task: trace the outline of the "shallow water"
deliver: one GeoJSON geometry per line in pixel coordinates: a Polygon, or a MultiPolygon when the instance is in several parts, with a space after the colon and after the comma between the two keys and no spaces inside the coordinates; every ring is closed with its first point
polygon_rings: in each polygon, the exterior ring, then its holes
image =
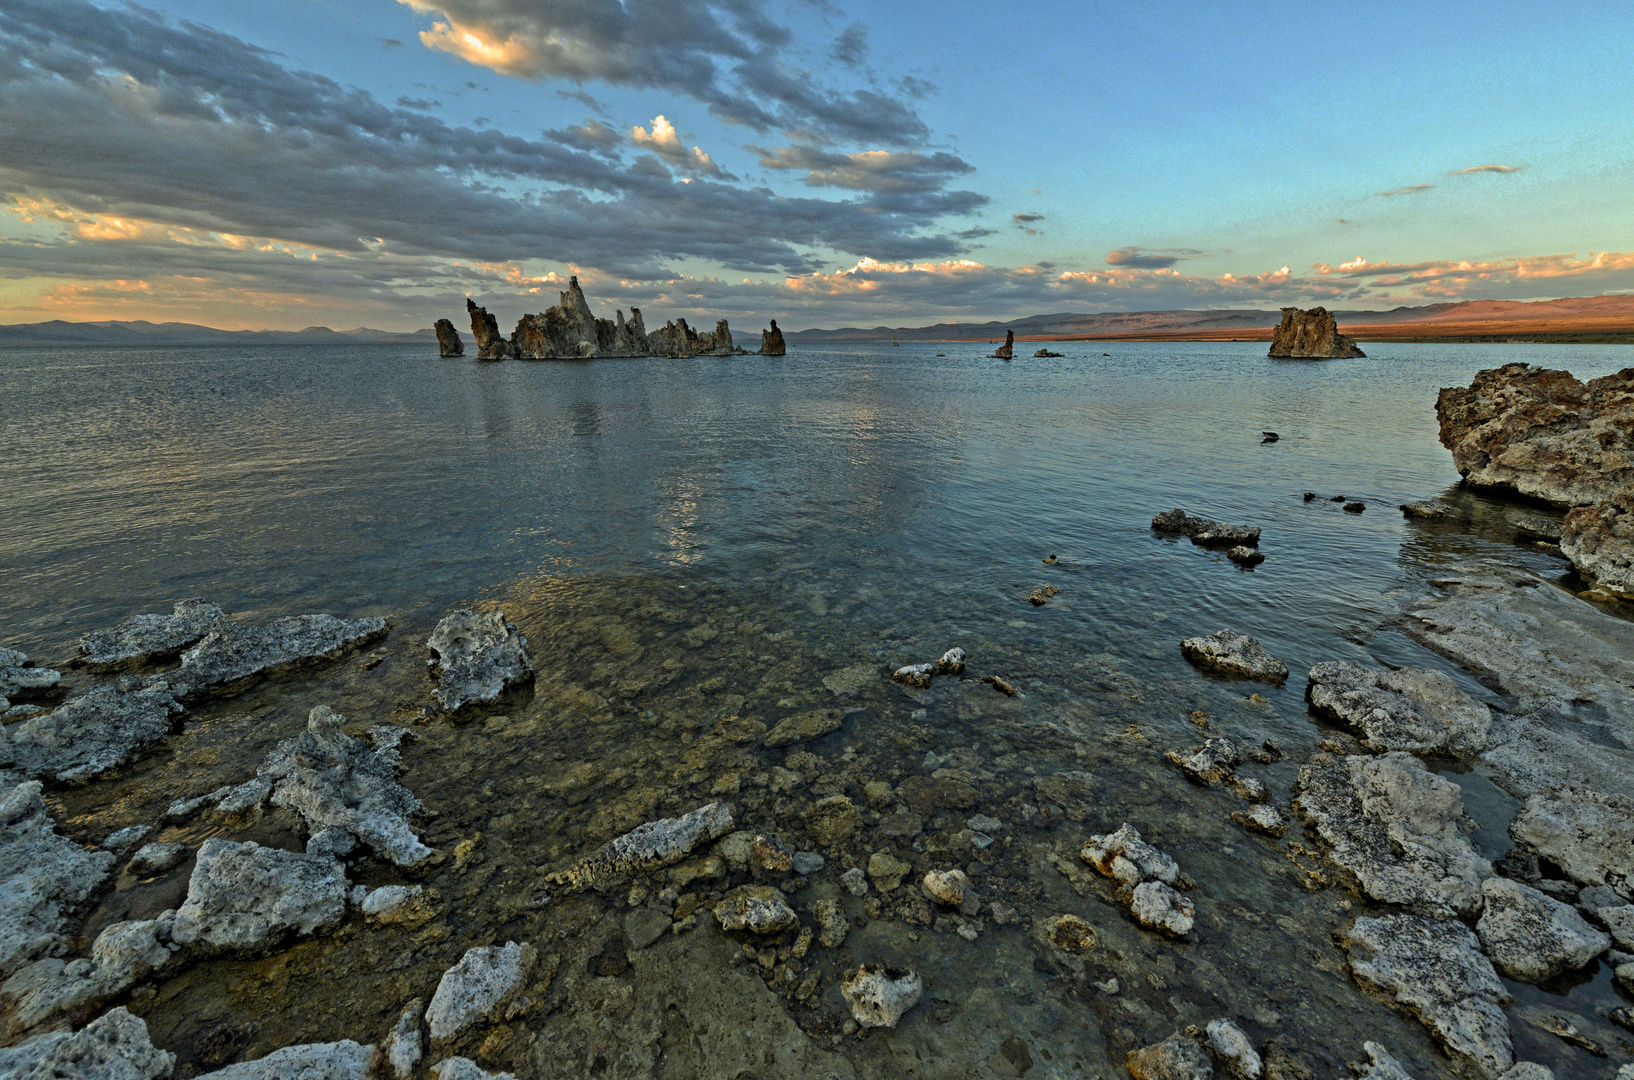
{"type": "MultiPolygon", "coordinates": [[[[1395,504],[1450,492],[1458,477],[1435,437],[1434,393],[1499,363],[1526,360],[1597,377],[1634,357],[1623,347],[1374,345],[1365,361],[1272,362],[1253,343],[1060,345],[1063,360],[989,361],[982,345],[794,349],[785,359],[474,364],[398,348],[13,351],[0,359],[8,450],[0,469],[0,642],[55,664],[84,631],[197,594],[251,617],[312,611],[390,617],[390,639],[336,665],[281,678],[197,711],[179,735],[118,777],[51,794],[66,831],[87,842],[155,815],[172,799],[240,779],[321,700],[355,721],[416,723],[402,781],[435,812],[423,834],[440,851],[480,834],[477,862],[430,871],[449,912],[416,935],[355,926],[264,960],[206,963],[132,1003],[191,1072],[292,1041],[381,1037],[408,996],[425,995],[465,947],[498,939],[558,941],[557,1004],[486,1049],[488,1060],[540,1077],[595,1063],[545,1060],[536,1031],[571,1049],[589,1038],[565,1027],[630,896],[544,901],[543,871],[642,821],[725,796],[743,828],[773,831],[830,859],[792,902],[835,895],[838,869],[885,849],[928,867],[970,867],[984,894],[1037,917],[1073,910],[1097,926],[1105,948],[1074,972],[1021,928],[985,925],[975,943],[921,922],[912,899],[893,895],[877,913],[846,897],[859,926],[843,950],[809,957],[821,994],[788,1005],[800,1025],[858,1065],[961,1030],[972,1046],[1017,1037],[1049,1075],[1092,1075],[1178,1027],[1232,1014],[1256,1040],[1281,1032],[1334,1070],[1376,1038],[1424,1078],[1450,1072],[1420,1027],[1356,992],[1328,935],[1366,905],[1343,891],[1306,889],[1317,856],[1243,832],[1227,815],[1244,804],[1226,789],[1194,789],[1161,755],[1223,732],[1251,748],[1270,738],[1288,758],[1249,769],[1284,807],[1296,768],[1331,731],[1308,718],[1300,671],[1325,659],[1449,666],[1386,626],[1402,595],[1450,563],[1507,564],[1561,577],[1565,563],[1513,541],[1512,518],[1538,509],[1453,490],[1470,523],[1431,527],[1404,521],[1395,504]],[[422,641],[442,612],[465,604],[502,605],[528,636],[541,675],[536,689],[470,724],[417,723],[429,691],[422,641]],[[1200,925],[1191,945],[1166,944],[1128,924],[1103,881],[1066,877],[1051,858],[1126,820],[1175,857],[1195,883],[1200,925]],[[822,850],[803,831],[812,799],[935,772],[975,789],[974,803],[911,808],[920,828],[906,834],[892,804],[868,811],[858,837],[822,850]],[[929,1000],[890,1035],[842,1038],[838,971],[877,959],[924,972],[929,1000]],[[1297,674],[1284,688],[1204,679],[1178,655],[1178,639],[1226,626],[1257,636],[1297,674]],[[1150,531],[1151,515],[1169,507],[1265,529],[1255,570],[1150,531]],[[848,711],[839,732],[774,752],[715,726],[730,715],[763,721],[830,706],[848,711]],[[948,679],[914,695],[882,678],[886,665],[931,660],[953,644],[968,650],[972,675],[1001,674],[1021,695],[948,679]],[[980,812],[1004,821],[993,848],[974,849],[963,819],[980,812]],[[1041,608],[1026,593],[1046,582],[1063,591],[1041,608]],[[1328,500],[1339,493],[1369,506],[1359,517],[1328,500]]],[[[1599,1075],[1605,1065],[1520,1019],[1545,990],[1517,987],[1516,1041],[1562,1076],[1599,1075]]],[[[121,882],[86,927],[162,911],[185,889],[186,865],[156,883],[121,882]]],[[[1515,800],[1477,772],[1461,776],[1482,853],[1500,855],[1515,800]]],[[[1615,996],[1604,973],[1551,1005],[1627,1060],[1602,1013],[1615,996]]],[[[296,846],[289,824],[271,816],[252,828],[199,823],[170,833],[193,842],[214,831],[296,846]]],[[[390,869],[367,864],[360,880],[398,880],[390,869]]],[[[1496,696],[1454,669],[1465,687],[1500,706],[1496,696]]]]}

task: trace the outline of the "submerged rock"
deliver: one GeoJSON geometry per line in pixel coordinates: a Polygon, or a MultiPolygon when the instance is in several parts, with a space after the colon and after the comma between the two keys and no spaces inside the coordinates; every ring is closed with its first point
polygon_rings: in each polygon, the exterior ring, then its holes
{"type": "Polygon", "coordinates": [[[1361,1066],[1352,1064],[1351,1069],[1356,1075],[1357,1080],[1414,1080],[1391,1054],[1379,1043],[1368,1041],[1363,1044],[1364,1052],[1368,1055],[1369,1064],[1361,1066]]]}
{"type": "Polygon", "coordinates": [[[1290,307],[1283,308],[1281,321],[1274,331],[1268,355],[1275,358],[1362,358],[1366,355],[1349,337],[1338,333],[1334,315],[1321,306],[1306,310],[1290,307]]]}
{"type": "Polygon", "coordinates": [[[1216,785],[1230,778],[1241,757],[1235,746],[1228,738],[1214,738],[1205,741],[1203,745],[1187,751],[1170,751],[1165,755],[1169,761],[1179,766],[1189,779],[1206,786],[1216,785]]]}
{"type": "Polygon", "coordinates": [[[452,612],[441,620],[426,643],[432,654],[427,663],[438,682],[433,694],[445,710],[454,711],[468,704],[492,703],[511,687],[532,681],[534,674],[525,639],[501,610],[482,615],[463,609],[452,612]]]}
{"type": "Polygon", "coordinates": [[[225,692],[253,678],[306,663],[336,658],[350,649],[385,636],[387,628],[384,619],[374,617],[347,621],[325,613],[281,618],[260,626],[224,622],[184,653],[179,669],[149,678],[150,686],[167,685],[178,699],[187,699],[208,691],[225,692]]]}
{"type": "Polygon", "coordinates": [[[1441,443],[1451,451],[1454,464],[1467,483],[1477,487],[1503,488],[1562,506],[1587,506],[1613,497],[1634,482],[1634,368],[1583,384],[1567,372],[1514,363],[1479,372],[1469,387],[1442,388],[1436,401],[1441,443]]]}
{"type": "Polygon", "coordinates": [[[185,844],[169,842],[153,842],[145,845],[132,856],[127,865],[127,871],[141,877],[150,877],[169,870],[175,867],[185,860],[189,850],[185,844]]]}
{"type": "Polygon", "coordinates": [[[894,680],[919,689],[927,689],[931,686],[935,672],[935,664],[926,664],[910,665],[897,668],[891,676],[894,680]]]}
{"type": "Polygon", "coordinates": [[[1531,796],[1509,827],[1510,836],[1519,844],[1554,863],[1571,879],[1583,885],[1608,886],[1625,899],[1634,900],[1634,800],[1575,788],[1531,796]]]}
{"type": "Polygon", "coordinates": [[[1257,639],[1223,628],[1215,634],[1184,639],[1180,645],[1182,653],[1188,661],[1205,670],[1279,685],[1285,682],[1289,673],[1288,666],[1268,653],[1257,639]]]}
{"type": "Polygon", "coordinates": [[[1081,955],[1090,952],[1098,944],[1098,934],[1092,926],[1079,917],[1069,914],[1062,914],[1047,918],[1040,925],[1040,930],[1045,939],[1054,947],[1068,953],[1081,955]]]}
{"type": "Polygon", "coordinates": [[[1562,552],[1582,576],[1593,582],[1600,588],[1625,597],[1634,597],[1634,487],[1625,488],[1596,505],[1575,508],[1568,513],[1563,527],[1556,536],[1562,552]]]}
{"type": "Polygon", "coordinates": [[[767,934],[776,933],[797,925],[798,917],[788,905],[782,892],[773,886],[744,885],[735,890],[716,905],[713,910],[723,930],[767,934]]]}
{"type": "Polygon", "coordinates": [[[1486,1075],[1497,1078],[1515,1063],[1507,1019],[1501,1007],[1511,999],[1488,959],[1481,953],[1476,935],[1458,920],[1399,914],[1358,918],[1350,928],[1335,935],[1348,954],[1353,975],[1364,988],[1412,1011],[1450,1052],[1470,1059],[1486,1075]]]}
{"type": "Polygon", "coordinates": [[[334,859],[319,859],[252,843],[238,843],[211,837],[200,847],[185,901],[176,912],[171,937],[178,944],[208,951],[252,952],[277,943],[292,935],[306,935],[338,925],[345,912],[346,884],[342,865],[334,859]]]}
{"type": "Polygon", "coordinates": [[[1042,606],[1059,593],[1060,589],[1053,585],[1047,583],[1034,589],[1029,595],[1029,602],[1036,606],[1042,606]]]}
{"type": "Polygon", "coordinates": [[[478,347],[477,360],[502,360],[514,355],[511,343],[499,334],[496,318],[483,307],[478,306],[468,297],[466,304],[471,323],[472,332],[478,347]]]}
{"type": "Polygon", "coordinates": [[[261,1058],[237,1063],[201,1076],[197,1080],[374,1080],[377,1052],[374,1046],[345,1040],[332,1043],[295,1045],[275,1050],[261,1058]]]}
{"type": "Polygon", "coordinates": [[[1458,688],[1451,678],[1439,671],[1411,668],[1379,672],[1343,661],[1316,664],[1310,671],[1307,698],[1316,714],[1353,729],[1367,748],[1377,751],[1401,750],[1471,756],[1486,748],[1492,721],[1489,709],[1458,688]]]}
{"type": "Polygon", "coordinates": [[[1176,508],[1157,515],[1152,519],[1152,528],[1157,531],[1185,535],[1195,544],[1203,546],[1233,547],[1238,546],[1257,547],[1261,533],[1260,528],[1229,525],[1202,518],[1191,517],[1183,510],[1176,508]]]}
{"type": "Polygon", "coordinates": [[[1446,520],[1457,516],[1454,509],[1441,503],[1429,501],[1419,501],[1400,504],[1400,508],[1406,517],[1423,520],[1446,520]]]}
{"type": "Polygon", "coordinates": [[[434,329],[439,348],[439,354],[440,358],[462,357],[464,353],[464,346],[461,337],[451,321],[447,319],[437,319],[434,325],[434,329]]]}
{"type": "Polygon", "coordinates": [[[786,352],[786,343],[775,319],[770,321],[770,329],[762,332],[761,339],[761,345],[757,354],[767,356],[784,356],[786,352]]]}
{"type": "Polygon", "coordinates": [[[11,751],[15,765],[31,776],[49,776],[66,783],[90,779],[129,761],[136,753],[170,734],[175,718],[184,711],[166,686],[153,686],[131,691],[111,687],[94,690],[74,698],[53,711],[24,721],[11,731],[11,751]]]}
{"type": "Polygon", "coordinates": [[[711,802],[679,818],[649,822],[617,838],[566,870],[551,874],[548,881],[573,889],[584,889],[618,877],[660,868],[679,861],[701,843],[719,838],[733,829],[732,811],[723,803],[711,802]]]}
{"type": "Polygon", "coordinates": [[[434,1043],[455,1036],[477,1022],[494,1017],[522,991],[537,964],[537,953],[531,944],[509,942],[505,945],[469,949],[455,966],[445,972],[425,1012],[430,1038],[434,1043]]]}
{"type": "Polygon", "coordinates": [[[818,800],[803,816],[807,833],[820,844],[829,847],[835,846],[854,834],[861,825],[861,815],[848,797],[841,793],[818,800]]]}
{"type": "Polygon", "coordinates": [[[0,1051],[0,1075],[9,1080],[155,1080],[172,1075],[176,1055],[152,1046],[145,1022],[120,1005],[74,1033],[62,1030],[46,1032],[0,1051]]]}
{"type": "Polygon", "coordinates": [[[1034,353],[1034,358],[1062,358],[1063,354],[1049,350],[1048,348],[1041,348],[1034,353]]]}
{"type": "Polygon", "coordinates": [[[1515,520],[1516,534],[1520,539],[1539,540],[1558,543],[1562,540],[1563,530],[1562,522],[1555,519],[1534,514],[1520,516],[1515,520]]]}
{"type": "Polygon", "coordinates": [[[1478,855],[1467,839],[1459,786],[1429,772],[1411,753],[1391,752],[1378,757],[1348,756],[1329,763],[1313,763],[1302,768],[1295,786],[1294,809],[1328,846],[1328,856],[1362,892],[1379,900],[1435,913],[1468,915],[1480,910],[1482,882],[1494,875],[1490,863],[1478,855]]]}
{"type": "Polygon", "coordinates": [[[1129,1052],[1126,1061],[1126,1067],[1134,1080],[1213,1080],[1214,1071],[1207,1056],[1197,1043],[1178,1032],[1160,1043],[1129,1052]]]}
{"type": "Polygon", "coordinates": [[[116,857],[107,851],[88,851],[55,832],[55,824],[45,807],[39,781],[28,781],[0,788],[0,977],[8,976],[29,960],[63,948],[70,914],[100,887],[112,868],[116,857]]]}
{"type": "Polygon", "coordinates": [[[993,358],[998,358],[1007,360],[1012,359],[1014,347],[1014,330],[1007,330],[1005,343],[997,348],[993,354],[991,354],[993,358]]]}
{"type": "Polygon", "coordinates": [[[215,629],[227,616],[219,606],[197,597],[175,602],[171,615],[141,614],[130,617],[111,629],[93,632],[80,639],[78,650],[84,663],[94,668],[109,668],[171,659],[215,629]]]}
{"type": "Polygon", "coordinates": [[[843,945],[849,933],[850,925],[838,901],[833,899],[818,900],[813,910],[818,929],[818,941],[824,948],[833,949],[843,945]]]}
{"type": "Polygon", "coordinates": [[[1505,878],[1495,877],[1483,882],[1484,910],[1475,929],[1488,956],[1502,973],[1520,981],[1540,983],[1564,971],[1582,968],[1611,947],[1611,937],[1589,925],[1575,909],[1525,885],[1505,878]]]}
{"type": "Polygon", "coordinates": [[[875,965],[865,965],[843,975],[841,981],[841,992],[851,1008],[852,1015],[859,1026],[867,1028],[894,1028],[902,1016],[918,1002],[923,990],[921,978],[913,971],[890,969],[875,965]]]}
{"type": "Polygon", "coordinates": [[[400,866],[416,865],[434,853],[420,841],[408,819],[422,808],[419,800],[395,781],[395,753],[374,751],[368,744],[340,730],[345,718],[322,704],[310,711],[306,730],[276,745],[259,768],[255,777],[222,803],[237,811],[269,798],[273,804],[299,814],[313,835],[334,828],[368,844],[376,853],[400,866]]]}
{"type": "Polygon", "coordinates": [[[777,747],[821,737],[839,729],[843,725],[844,713],[838,709],[817,709],[787,717],[780,721],[768,732],[763,741],[766,747],[777,747]]]}

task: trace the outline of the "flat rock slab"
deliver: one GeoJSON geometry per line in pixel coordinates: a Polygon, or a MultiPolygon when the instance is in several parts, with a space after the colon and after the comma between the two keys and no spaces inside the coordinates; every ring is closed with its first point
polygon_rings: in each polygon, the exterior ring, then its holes
{"type": "Polygon", "coordinates": [[[173,1053],[153,1048],[145,1022],[120,1005],[74,1033],[64,1030],[47,1032],[0,1051],[0,1075],[9,1080],[155,1080],[172,1075],[176,1059],[173,1053]]]}
{"type": "Polygon", "coordinates": [[[1442,672],[1415,668],[1381,672],[1343,661],[1316,664],[1310,671],[1307,697],[1316,714],[1352,729],[1369,749],[1380,751],[1440,752],[1460,756],[1472,756],[1487,747],[1492,721],[1490,710],[1458,688],[1451,678],[1442,672]]]}
{"type": "Polygon", "coordinates": [[[55,832],[55,824],[45,807],[39,781],[27,781],[0,789],[0,979],[10,975],[26,962],[64,946],[68,915],[96,891],[111,872],[116,857],[108,851],[88,851],[55,832]]]}
{"type": "Polygon", "coordinates": [[[153,686],[128,692],[115,688],[98,689],[76,697],[51,712],[24,721],[11,731],[11,748],[16,765],[32,776],[48,776],[62,782],[85,781],[124,764],[145,748],[170,735],[176,719],[184,710],[167,687],[153,686]]]}
{"type": "Polygon", "coordinates": [[[1474,914],[1482,904],[1481,883],[1494,874],[1489,862],[1477,854],[1466,838],[1460,787],[1429,771],[1411,753],[1393,752],[1376,757],[1350,756],[1324,763],[1314,762],[1302,768],[1295,788],[1294,809],[1328,846],[1328,857],[1365,893],[1373,898],[1437,914],[1474,914]]]}
{"type": "Polygon", "coordinates": [[[1236,526],[1191,516],[1181,509],[1176,508],[1154,516],[1151,527],[1157,531],[1184,535],[1200,546],[1232,547],[1237,546],[1257,547],[1262,531],[1257,527],[1236,526]]]}
{"type": "Polygon", "coordinates": [[[339,924],[346,907],[346,884],[342,865],[333,858],[315,858],[274,848],[210,838],[200,848],[185,901],[177,911],[171,935],[175,943],[208,951],[252,952],[278,943],[288,936],[309,934],[339,924]]]}
{"type": "Polygon", "coordinates": [[[1348,929],[1335,936],[1349,955],[1352,972],[1360,986],[1413,1012],[1450,1052],[1468,1058],[1488,1076],[1498,1077],[1515,1063],[1508,1022],[1501,1006],[1511,1000],[1490,961],[1481,952],[1475,933],[1458,920],[1402,914],[1360,918],[1348,929]]]}
{"type": "Polygon", "coordinates": [[[1285,682],[1289,674],[1288,666],[1268,653],[1257,639],[1223,628],[1215,634],[1184,639],[1180,645],[1182,653],[1189,662],[1206,671],[1280,685],[1285,682]]]}
{"type": "Polygon", "coordinates": [[[1459,516],[1453,508],[1441,503],[1429,501],[1418,501],[1401,504],[1400,508],[1406,517],[1421,520],[1446,520],[1459,516]]]}
{"type": "Polygon", "coordinates": [[[438,682],[433,695],[445,710],[455,711],[469,704],[485,704],[498,700],[509,688],[532,681],[534,674],[525,639],[502,611],[479,614],[466,610],[457,610],[443,617],[426,643],[431,655],[427,663],[438,682]]]}
{"type": "Polygon", "coordinates": [[[567,869],[550,875],[549,880],[555,884],[579,890],[618,877],[660,868],[679,861],[700,844],[720,837],[733,830],[731,809],[721,802],[711,802],[679,818],[649,822],[612,841],[567,869]]]}
{"type": "Polygon", "coordinates": [[[451,1038],[475,1023],[495,1016],[522,991],[537,964],[537,952],[530,944],[510,942],[505,945],[469,949],[455,966],[445,972],[426,1010],[426,1021],[432,1042],[451,1038]]]}
{"type": "Polygon", "coordinates": [[[325,613],[281,618],[257,627],[225,621],[182,655],[181,665],[173,671],[150,677],[149,683],[168,685],[178,699],[187,699],[209,692],[225,692],[254,678],[302,664],[337,658],[348,650],[384,636],[387,630],[385,620],[375,617],[347,621],[325,613]]]}
{"type": "Polygon", "coordinates": [[[1589,790],[1568,788],[1560,791],[1532,796],[1510,825],[1511,839],[1558,865],[1567,876],[1582,885],[1610,887],[1624,898],[1634,900],[1634,800],[1600,794],[1589,790]]]}
{"type": "Polygon", "coordinates": [[[1483,883],[1484,909],[1475,930],[1496,968],[1511,978],[1537,984],[1565,971],[1582,968],[1611,947],[1611,936],[1591,926],[1574,908],[1521,883],[1495,876],[1483,883]]]}
{"type": "Polygon", "coordinates": [[[430,1072],[434,1080],[517,1080],[513,1073],[506,1072],[493,1073],[484,1070],[474,1062],[467,1058],[455,1056],[431,1066],[430,1072]]]}
{"type": "Polygon", "coordinates": [[[204,637],[225,620],[226,614],[221,608],[200,598],[194,598],[175,602],[171,615],[141,614],[127,619],[111,629],[91,632],[77,644],[81,660],[89,667],[104,669],[171,659],[204,637]]]}
{"type": "Polygon", "coordinates": [[[345,1040],[333,1043],[300,1045],[281,1048],[253,1061],[240,1062],[201,1076],[198,1080],[375,1080],[376,1047],[345,1040]]]}

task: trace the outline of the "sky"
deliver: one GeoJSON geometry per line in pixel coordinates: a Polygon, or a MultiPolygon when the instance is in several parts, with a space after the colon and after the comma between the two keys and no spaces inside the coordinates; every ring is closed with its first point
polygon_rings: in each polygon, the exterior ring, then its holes
{"type": "Polygon", "coordinates": [[[1019,318],[1037,313],[1299,306],[1376,309],[1471,299],[1536,299],[1634,292],[1634,5],[1441,2],[846,3],[841,0],[152,0],[0,0],[0,321],[147,319],[239,328],[366,327],[416,331],[445,316],[462,326],[466,295],[494,310],[502,326],[552,305],[575,274],[599,315],[639,306],[649,328],[675,317],[752,332],[775,317],[785,329],[1019,318]]]}

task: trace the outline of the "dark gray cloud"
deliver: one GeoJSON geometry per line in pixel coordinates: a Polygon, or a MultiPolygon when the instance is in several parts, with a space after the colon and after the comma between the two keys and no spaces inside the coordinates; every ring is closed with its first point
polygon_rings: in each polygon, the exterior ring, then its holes
{"type": "Polygon", "coordinates": [[[547,130],[543,134],[548,138],[578,150],[599,154],[608,157],[616,157],[623,142],[623,136],[615,129],[596,120],[587,118],[584,124],[568,128],[547,130]]]}
{"type": "MultiPolygon", "coordinates": [[[[743,272],[812,272],[831,261],[830,251],[886,259],[946,258],[963,251],[964,241],[938,230],[938,217],[967,213],[986,200],[970,192],[866,190],[845,200],[782,197],[769,190],[704,179],[682,184],[657,159],[644,156],[626,165],[608,155],[602,130],[588,125],[533,141],[499,131],[456,127],[416,109],[386,106],[367,93],[316,74],[288,71],[274,55],[207,26],[170,23],[140,8],[101,9],[81,0],[0,0],[0,194],[12,202],[45,202],[87,214],[243,237],[266,238],[346,254],[352,261],[428,257],[484,262],[543,259],[635,277],[670,275],[670,260],[703,259],[743,272]]],[[[758,43],[779,40],[769,25],[748,36],[758,43]]]]}
{"type": "Polygon", "coordinates": [[[831,58],[849,67],[860,67],[866,59],[868,51],[867,34],[866,27],[860,23],[853,23],[844,30],[836,40],[829,53],[831,58]]]}
{"type": "Polygon", "coordinates": [[[400,40],[395,38],[381,38],[379,40],[383,50],[390,50],[404,47],[404,43],[400,40]]]}
{"type": "Polygon", "coordinates": [[[611,116],[611,110],[607,105],[581,89],[572,91],[564,90],[556,90],[557,95],[565,99],[576,100],[585,105],[598,115],[604,117],[611,116]]]}
{"type": "Polygon", "coordinates": [[[847,154],[834,152],[809,144],[796,144],[774,148],[745,147],[759,155],[761,166],[778,170],[805,170],[804,184],[817,187],[831,187],[861,191],[900,193],[940,192],[952,177],[973,172],[973,166],[954,155],[943,152],[925,153],[906,151],[871,151],[847,154]]]}
{"type": "Polygon", "coordinates": [[[1522,167],[1497,164],[1486,164],[1482,165],[1451,170],[1447,175],[1454,176],[1482,173],[1509,174],[1521,171],[1522,167]]]}
{"type": "Polygon", "coordinates": [[[1136,246],[1128,246],[1110,251],[1106,257],[1107,265],[1137,269],[1166,269],[1183,260],[1200,256],[1205,253],[1194,249],[1148,249],[1136,246]]]}
{"type": "Polygon", "coordinates": [[[1038,213],[1026,212],[1024,213],[1017,213],[1012,215],[1012,220],[1017,223],[1022,225],[1026,225],[1038,222],[1044,220],[1044,215],[1038,213]]]}
{"type": "MultiPolygon", "coordinates": [[[[898,146],[920,143],[929,131],[917,113],[900,99],[872,89],[837,90],[789,61],[792,33],[772,16],[770,0],[403,0],[432,13],[436,22],[420,36],[424,44],[510,76],[610,84],[670,91],[700,100],[724,122],[744,125],[758,132],[794,131],[816,139],[898,146]]],[[[846,63],[861,63],[867,42],[860,26],[843,31],[835,47],[846,63]]]]}
{"type": "Polygon", "coordinates": [[[442,102],[431,99],[421,99],[399,96],[395,103],[398,107],[419,111],[442,106],[442,102]]]}
{"type": "Polygon", "coordinates": [[[1381,197],[1391,197],[1414,194],[1433,189],[1437,185],[1431,184],[1414,184],[1375,193],[1381,197]]]}

